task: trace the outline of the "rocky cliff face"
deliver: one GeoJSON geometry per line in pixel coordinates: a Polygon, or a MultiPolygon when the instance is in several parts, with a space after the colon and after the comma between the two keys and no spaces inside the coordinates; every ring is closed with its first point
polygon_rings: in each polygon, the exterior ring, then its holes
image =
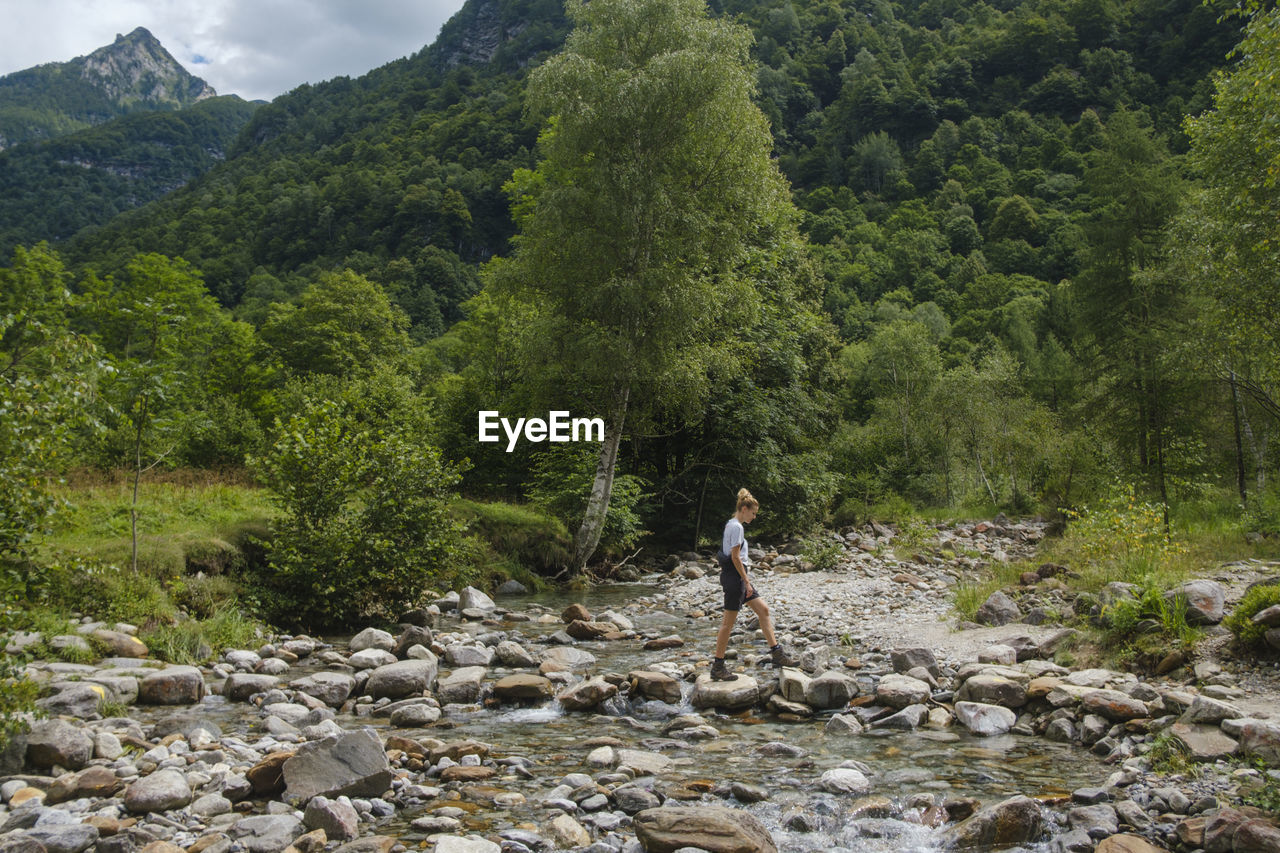
{"type": "Polygon", "coordinates": [[[72,133],[133,112],[180,109],[216,95],[211,86],[185,70],[148,30],[140,27],[127,35],[118,35],[113,44],[64,63],[49,63],[0,77],[0,148],[32,140],[45,140],[72,133]]]}
{"type": "Polygon", "coordinates": [[[181,107],[216,95],[216,91],[205,82],[186,71],[147,29],[139,27],[126,36],[118,34],[114,43],[69,64],[82,63],[81,78],[102,90],[113,100],[122,105],[140,102],[181,107]]]}

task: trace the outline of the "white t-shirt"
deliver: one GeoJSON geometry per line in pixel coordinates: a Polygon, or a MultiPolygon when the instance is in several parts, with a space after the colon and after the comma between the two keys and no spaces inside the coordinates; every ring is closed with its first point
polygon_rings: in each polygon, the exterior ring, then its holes
{"type": "Polygon", "coordinates": [[[744,525],[735,517],[731,517],[726,524],[722,538],[722,552],[731,558],[733,548],[741,544],[740,555],[741,562],[745,566],[750,565],[749,550],[748,544],[745,538],[745,532],[744,525]]]}

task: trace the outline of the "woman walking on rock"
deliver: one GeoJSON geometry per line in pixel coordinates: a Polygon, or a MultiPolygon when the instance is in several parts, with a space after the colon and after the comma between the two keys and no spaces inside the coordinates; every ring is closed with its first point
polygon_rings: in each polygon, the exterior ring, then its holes
{"type": "Polygon", "coordinates": [[[725,657],[731,632],[743,603],[749,606],[757,615],[760,627],[769,646],[774,667],[795,666],[798,661],[784,650],[776,638],[769,608],[759,596],[748,576],[747,568],[750,564],[749,550],[745,537],[745,526],[755,519],[760,504],[745,487],[738,492],[736,513],[726,523],[717,557],[720,567],[720,581],[724,594],[724,612],[717,638],[715,655],[711,669],[711,679],[719,681],[737,678],[726,666],[725,657]]]}

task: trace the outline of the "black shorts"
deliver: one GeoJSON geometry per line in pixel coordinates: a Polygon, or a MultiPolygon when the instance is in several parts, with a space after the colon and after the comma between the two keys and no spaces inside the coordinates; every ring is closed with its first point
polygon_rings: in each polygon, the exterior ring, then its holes
{"type": "Polygon", "coordinates": [[[739,611],[746,603],[759,597],[753,585],[751,595],[746,595],[746,588],[741,576],[731,564],[726,568],[722,565],[720,575],[720,581],[724,594],[724,611],[739,611]]]}

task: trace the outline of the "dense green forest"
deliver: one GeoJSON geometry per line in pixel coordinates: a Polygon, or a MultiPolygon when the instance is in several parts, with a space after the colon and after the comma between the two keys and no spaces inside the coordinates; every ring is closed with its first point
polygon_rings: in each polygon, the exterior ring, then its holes
{"type": "MultiPolygon", "coordinates": [[[[398,481],[538,506],[576,530],[605,468],[598,445],[477,444],[478,410],[530,417],[554,409],[617,418],[620,441],[600,553],[619,556],[649,530],[664,547],[690,546],[716,528],[734,490],[748,484],[767,508],[758,525],[778,535],[922,506],[1057,513],[1129,482],[1173,513],[1246,513],[1249,528],[1280,533],[1274,471],[1276,206],[1277,12],[1238,12],[1186,0],[1077,0],[870,2],[731,0],[711,3],[711,20],[748,34],[737,61],[746,69],[744,127],[763,127],[775,171],[790,189],[758,210],[742,201],[705,221],[681,212],[682,228],[721,228],[731,252],[664,238],[661,212],[677,211],[687,183],[627,185],[600,164],[667,118],[656,105],[630,137],[614,131],[636,117],[622,108],[597,126],[569,120],[607,86],[575,79],[555,57],[571,26],[556,0],[471,0],[427,50],[364,75],[300,88],[255,111],[222,161],[180,190],[55,247],[19,251],[3,279],[10,361],[85,359],[110,366],[88,391],[91,416],[57,440],[60,465],[238,467],[246,463],[268,481],[313,484],[312,503],[336,483],[369,479],[390,458],[419,459],[398,481]],[[593,279],[632,232],[607,228],[634,197],[651,198],[656,235],[626,268],[593,279]],[[576,221],[565,206],[583,186],[625,201],[576,221]],[[359,459],[336,453],[345,435],[382,436],[359,459]]],[[[648,155],[673,174],[697,146],[680,148],[704,97],[648,155]]],[[[669,55],[736,56],[723,34],[689,37],[669,55]]],[[[665,108],[698,87],[696,75],[675,78],[665,108]]],[[[298,542],[325,523],[304,513],[290,523],[298,542]]],[[[640,68],[650,60],[621,50],[607,61],[640,68]]],[[[313,542],[280,562],[302,565],[313,542]]],[[[571,50],[597,50],[584,35],[571,50]]]]}
{"type": "Polygon", "coordinates": [[[0,151],[0,253],[9,258],[15,247],[45,240],[65,240],[87,227],[103,225],[121,213],[151,202],[195,179],[221,161],[256,107],[233,95],[204,100],[181,111],[137,113],[45,142],[30,142],[0,151]]]}

